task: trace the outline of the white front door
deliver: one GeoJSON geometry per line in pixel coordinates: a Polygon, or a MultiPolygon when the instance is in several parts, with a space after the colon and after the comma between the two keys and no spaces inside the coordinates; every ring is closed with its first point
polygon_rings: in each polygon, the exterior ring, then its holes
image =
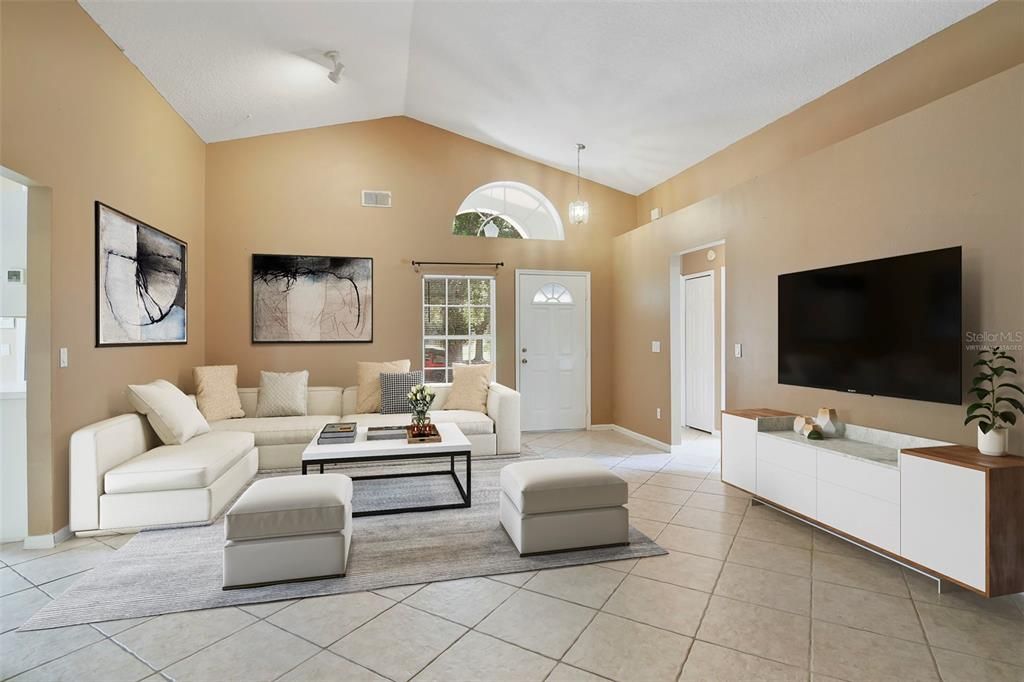
{"type": "Polygon", "coordinates": [[[521,394],[521,423],[523,431],[582,429],[587,427],[588,411],[588,277],[587,273],[561,274],[563,273],[518,273],[518,388],[521,394]]]}
{"type": "Polygon", "coordinates": [[[684,339],[684,425],[709,432],[714,430],[715,361],[714,340],[714,287],[711,273],[684,279],[684,339]]]}

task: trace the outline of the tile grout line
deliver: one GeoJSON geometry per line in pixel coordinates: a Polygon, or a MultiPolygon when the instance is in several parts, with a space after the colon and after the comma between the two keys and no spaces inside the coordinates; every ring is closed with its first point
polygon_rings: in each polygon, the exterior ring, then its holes
{"type": "MultiPolygon", "coordinates": [[[[559,658],[557,661],[573,668],[577,668],[564,660],[567,655],[575,646],[583,635],[591,626],[600,614],[604,613],[603,609],[611,598],[621,587],[625,580],[629,577],[630,573],[625,573],[615,588],[604,600],[599,608],[588,607],[595,611],[588,622],[580,631],[559,658]]],[[[569,603],[574,604],[576,603],[562,599],[560,600],[569,603]]],[[[583,668],[578,668],[589,673],[590,671],[583,668]]],[[[556,599],[561,599],[558,597],[551,597],[556,599]]],[[[610,571],[615,569],[606,569],[610,571]]],[[[544,595],[550,597],[552,595],[544,595]]]]}
{"type": "MultiPolygon", "coordinates": [[[[911,603],[925,642],[925,646],[937,677],[941,681],[943,678],[933,651],[930,638],[924,624],[917,604],[915,600],[911,598],[911,603]]],[[[902,577],[909,594],[912,595],[906,573],[901,570],[900,573],[902,577]]]]}
{"type": "MultiPolygon", "coordinates": [[[[108,636],[116,643],[130,653],[134,655],[159,673],[164,674],[164,671],[175,665],[191,658],[203,651],[257,624],[263,620],[235,606],[224,607],[239,610],[256,619],[238,629],[223,636],[219,637],[191,653],[173,661],[160,668],[156,668],[152,665],[148,663],[138,654],[116,640],[116,636],[142,626],[159,616],[150,617],[148,620],[133,626],[113,635],[108,636]]],[[[213,610],[211,609],[202,609],[197,611],[213,610]]]]}
{"type": "MultiPolygon", "coordinates": [[[[737,535],[733,534],[726,552],[726,558],[722,560],[715,582],[711,589],[708,599],[701,613],[696,627],[694,631],[693,641],[685,657],[676,679],[679,680],[691,653],[693,648],[693,642],[698,641],[697,637],[703,624],[703,622],[710,608],[712,599],[715,595],[715,591],[721,578],[721,574],[724,570],[730,553],[735,542],[737,535]]],[[[746,517],[746,511],[745,511],[742,518],[746,517]]]]}
{"type": "MultiPolygon", "coordinates": [[[[4,678],[5,680],[13,678],[38,669],[44,666],[72,655],[91,646],[110,638],[91,626],[91,624],[81,624],[82,626],[91,628],[100,635],[100,639],[88,643],[82,646],[66,652],[52,659],[46,660],[19,672],[13,675],[9,678],[4,678]]],[[[150,669],[156,671],[153,667],[143,661],[150,669]]],[[[79,627],[77,626],[68,626],[71,627],[79,627]]]]}
{"type": "MultiPolygon", "coordinates": [[[[472,626],[468,626],[451,620],[445,617],[416,607],[410,604],[404,604],[408,607],[413,609],[458,625],[466,629],[465,631],[449,645],[439,652],[433,658],[411,675],[409,679],[411,680],[421,673],[442,655],[451,649],[470,632],[477,632],[480,634],[493,637],[492,635],[476,631],[475,627],[481,623],[502,605],[523,589],[521,587],[509,586],[514,588],[512,592],[503,599],[472,626]]],[[[496,637],[494,638],[527,651],[529,650],[496,637]]]]}
{"type": "MultiPolygon", "coordinates": [[[[300,662],[274,679],[279,679],[293,670],[297,668],[312,658],[326,651],[362,668],[369,670],[369,668],[329,650],[329,647],[332,646],[342,639],[372,620],[390,610],[400,602],[392,600],[394,603],[389,606],[389,607],[372,618],[354,629],[326,647],[322,647],[315,643],[274,623],[267,620],[267,619],[288,608],[293,605],[301,602],[310,597],[301,597],[275,611],[264,616],[260,617],[254,615],[240,607],[235,607],[258,619],[256,622],[265,622],[269,625],[285,632],[290,635],[296,636],[300,639],[320,648],[320,651],[316,653],[312,656],[300,662]]],[[[388,598],[382,595],[376,595],[386,599],[388,598]]],[[[250,625],[254,625],[257,623],[253,623],[250,625]]]]}

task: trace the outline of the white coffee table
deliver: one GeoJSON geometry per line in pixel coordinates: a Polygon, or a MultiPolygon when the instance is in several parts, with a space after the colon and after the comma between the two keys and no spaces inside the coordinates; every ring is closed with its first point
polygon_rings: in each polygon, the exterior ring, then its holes
{"type": "Polygon", "coordinates": [[[456,424],[444,423],[436,425],[442,440],[436,443],[408,443],[403,439],[368,441],[366,427],[358,427],[355,442],[344,444],[318,445],[319,431],[302,453],[302,474],[306,475],[310,466],[319,466],[319,472],[324,473],[324,464],[362,463],[403,460],[415,461],[449,456],[450,469],[357,476],[349,476],[353,481],[376,479],[448,475],[452,477],[462,499],[461,503],[362,511],[354,511],[352,516],[368,516],[471,507],[471,444],[456,424]],[[458,477],[455,466],[457,457],[465,457],[465,487],[458,477]]]}

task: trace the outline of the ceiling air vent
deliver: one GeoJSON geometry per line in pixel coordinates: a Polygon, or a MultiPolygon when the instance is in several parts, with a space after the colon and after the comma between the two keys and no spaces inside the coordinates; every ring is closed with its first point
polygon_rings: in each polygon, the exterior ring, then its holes
{"type": "Polygon", "coordinates": [[[362,190],[362,206],[366,207],[389,208],[392,206],[392,196],[390,191],[368,190],[362,190]]]}

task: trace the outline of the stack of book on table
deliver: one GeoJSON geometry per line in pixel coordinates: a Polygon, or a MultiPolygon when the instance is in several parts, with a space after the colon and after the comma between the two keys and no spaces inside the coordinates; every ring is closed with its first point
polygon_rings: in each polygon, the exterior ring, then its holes
{"type": "Polygon", "coordinates": [[[326,425],[322,430],[317,440],[317,445],[327,445],[353,443],[357,434],[357,425],[353,422],[345,422],[343,423],[331,423],[326,425]]]}
{"type": "Polygon", "coordinates": [[[401,439],[405,439],[407,434],[405,426],[380,426],[376,427],[369,427],[367,431],[367,441],[401,439]]]}

